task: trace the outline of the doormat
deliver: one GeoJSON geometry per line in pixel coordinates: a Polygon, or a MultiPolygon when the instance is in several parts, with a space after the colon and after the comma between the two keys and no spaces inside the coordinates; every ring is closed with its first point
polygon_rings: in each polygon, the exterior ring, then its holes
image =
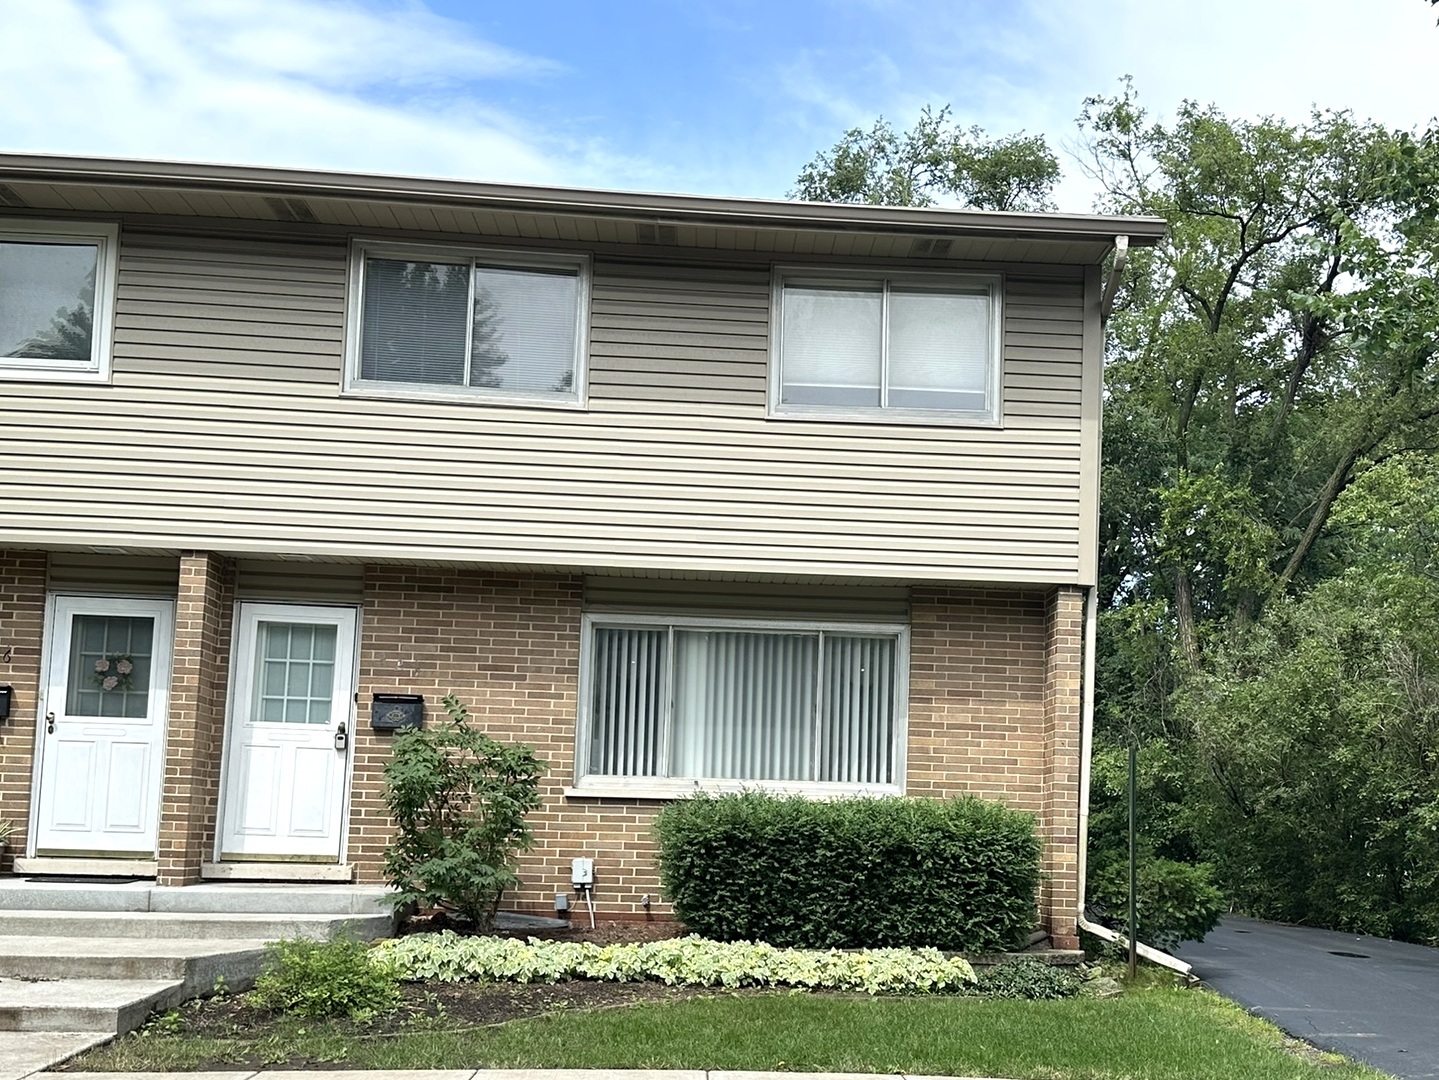
{"type": "Polygon", "coordinates": [[[128,884],[150,879],[143,878],[136,876],[125,877],[96,875],[45,875],[25,878],[28,882],[40,884],[92,884],[96,885],[119,884],[128,884]]]}

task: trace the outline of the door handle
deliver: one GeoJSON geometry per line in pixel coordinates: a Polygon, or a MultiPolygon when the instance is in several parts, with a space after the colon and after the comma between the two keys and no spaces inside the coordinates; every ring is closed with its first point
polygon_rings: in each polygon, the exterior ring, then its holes
{"type": "Polygon", "coordinates": [[[341,721],[336,731],[334,737],[334,748],[338,751],[343,751],[347,748],[348,740],[347,725],[341,721]]]}
{"type": "Polygon", "coordinates": [[[52,712],[48,712],[46,718],[46,730],[47,734],[54,734],[55,730],[55,714],[52,712]]]}

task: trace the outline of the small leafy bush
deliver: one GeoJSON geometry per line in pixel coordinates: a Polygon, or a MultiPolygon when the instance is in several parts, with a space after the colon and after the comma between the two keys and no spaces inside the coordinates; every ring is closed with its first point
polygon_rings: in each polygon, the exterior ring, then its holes
{"type": "Polygon", "coordinates": [[[1034,925],[1040,850],[1032,816],[975,798],[933,799],[867,798],[825,802],[750,792],[716,797],[700,795],[668,805],[656,822],[662,885],[679,918],[696,933],[719,940],[760,940],[781,946],[820,948],[927,946],[965,952],[990,952],[1022,947],[1034,925]]]}
{"type": "Polygon", "coordinates": [[[385,964],[372,962],[370,945],[345,938],[328,941],[298,939],[278,941],[267,947],[267,962],[250,995],[250,1001],[263,1008],[304,1018],[325,1018],[347,1016],[358,1020],[392,1008],[398,1001],[397,977],[385,964]]]}
{"type": "Polygon", "coordinates": [[[450,909],[484,929],[490,926],[504,890],[517,883],[517,855],[534,843],[525,815],[539,807],[538,785],[546,767],[529,746],[506,746],[470,726],[467,708],[452,694],[443,699],[450,723],[433,730],[410,730],[397,737],[392,760],[385,766],[385,801],[398,833],[385,854],[384,871],[395,891],[396,909],[413,904],[450,909]]]}
{"type": "MultiPolygon", "coordinates": [[[[1225,898],[1213,881],[1209,864],[1192,864],[1157,858],[1147,858],[1138,863],[1138,939],[1166,950],[1185,940],[1202,941],[1228,908],[1225,898]]],[[[1109,859],[1095,868],[1087,890],[1092,902],[1104,911],[1107,924],[1127,934],[1128,869],[1126,860],[1109,859]]]]}
{"type": "Polygon", "coordinates": [[[1073,996],[1080,991],[1082,979],[1070,970],[1050,965],[1033,958],[1020,958],[982,971],[977,977],[974,992],[985,997],[1038,1000],[1052,1000],[1073,996]]]}
{"type": "Polygon", "coordinates": [[[947,958],[934,949],[895,949],[851,951],[782,949],[763,944],[713,942],[696,936],[637,944],[610,945],[458,935],[445,931],[434,934],[415,934],[381,943],[376,949],[376,961],[408,980],[548,982],[582,979],[601,981],[658,981],[669,985],[735,988],[751,986],[857,991],[869,993],[951,993],[963,991],[974,982],[973,969],[963,958],[947,958]]]}

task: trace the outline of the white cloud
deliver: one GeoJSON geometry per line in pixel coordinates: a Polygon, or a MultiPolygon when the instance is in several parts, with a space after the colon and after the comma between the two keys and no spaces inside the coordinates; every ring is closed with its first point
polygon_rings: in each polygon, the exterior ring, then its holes
{"type": "Polygon", "coordinates": [[[552,61],[507,50],[477,38],[467,26],[417,7],[381,8],[348,0],[210,0],[182,4],[163,0],[0,0],[0,95],[13,104],[0,118],[0,146],[11,150],[305,166],[557,183],[592,169],[586,147],[566,145],[483,103],[483,82],[545,79],[561,69],[552,61]]]}

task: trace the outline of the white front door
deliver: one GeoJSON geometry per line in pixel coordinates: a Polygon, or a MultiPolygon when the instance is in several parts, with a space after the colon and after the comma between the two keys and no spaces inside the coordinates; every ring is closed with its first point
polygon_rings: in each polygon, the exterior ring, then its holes
{"type": "Polygon", "coordinates": [[[219,852],[220,860],[338,862],[344,827],[355,668],[356,612],[351,608],[278,604],[241,603],[236,618],[232,682],[225,742],[225,777],[219,852]]]}
{"type": "Polygon", "coordinates": [[[35,855],[150,859],[156,856],[173,630],[173,602],[167,601],[58,596],[52,599],[42,699],[35,855]]]}

